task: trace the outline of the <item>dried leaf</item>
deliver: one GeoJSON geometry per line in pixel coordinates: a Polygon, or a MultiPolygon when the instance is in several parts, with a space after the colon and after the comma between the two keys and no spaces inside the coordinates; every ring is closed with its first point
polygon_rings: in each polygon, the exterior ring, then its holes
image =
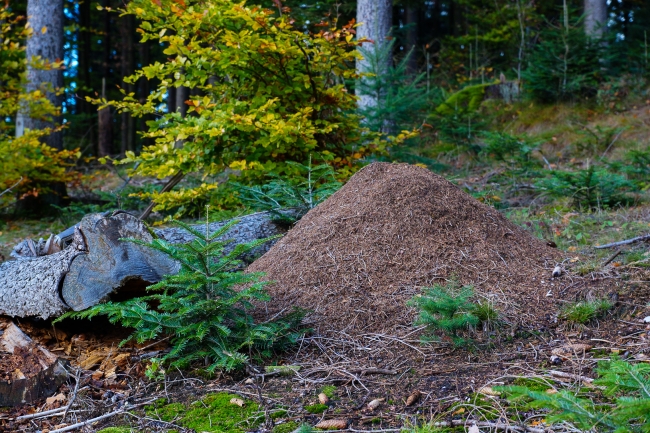
{"type": "Polygon", "coordinates": [[[60,393],[54,396],[46,398],[46,407],[50,407],[59,402],[61,402],[61,403],[66,401],[66,398],[63,393],[60,393]]]}
{"type": "Polygon", "coordinates": [[[580,356],[585,354],[585,353],[593,348],[591,345],[582,343],[575,343],[573,344],[569,344],[556,348],[551,351],[552,355],[558,356],[558,357],[566,359],[575,356],[580,356]]]}
{"type": "Polygon", "coordinates": [[[323,393],[320,393],[318,396],[319,402],[322,404],[327,404],[329,401],[329,399],[327,395],[323,393]]]}
{"type": "Polygon", "coordinates": [[[240,406],[238,407],[243,407],[245,404],[244,400],[243,400],[239,398],[232,398],[230,401],[231,404],[234,404],[240,406]]]}
{"type": "Polygon", "coordinates": [[[480,393],[489,396],[497,396],[501,395],[501,393],[488,386],[486,386],[481,388],[477,391],[480,393]]]}
{"type": "Polygon", "coordinates": [[[410,406],[417,402],[420,398],[421,396],[421,392],[418,390],[414,390],[409,396],[406,401],[406,406],[410,406]]]}
{"type": "Polygon", "coordinates": [[[370,410],[374,410],[379,407],[379,406],[385,399],[383,398],[379,398],[381,399],[375,399],[368,403],[368,407],[370,410]]]}
{"type": "Polygon", "coordinates": [[[315,425],[315,428],[322,429],[337,429],[335,430],[341,429],[345,429],[347,426],[347,420],[345,419],[329,419],[331,420],[326,420],[322,421],[315,425]]]}

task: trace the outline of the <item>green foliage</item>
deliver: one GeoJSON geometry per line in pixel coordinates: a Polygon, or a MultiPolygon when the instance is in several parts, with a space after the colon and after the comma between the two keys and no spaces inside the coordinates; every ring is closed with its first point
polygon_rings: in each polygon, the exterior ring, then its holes
{"type": "Polygon", "coordinates": [[[603,45],[597,41],[590,40],[586,35],[581,21],[566,17],[561,24],[550,24],[540,32],[539,40],[528,59],[528,66],[522,73],[526,90],[534,99],[544,102],[554,102],[596,95],[602,76],[603,63],[600,62],[605,56],[603,45]]]}
{"type": "Polygon", "coordinates": [[[476,142],[479,134],[485,127],[485,121],[479,113],[479,108],[484,97],[485,89],[489,84],[467,86],[445,98],[429,116],[429,121],[434,125],[438,132],[438,139],[445,143],[450,143],[461,147],[461,151],[468,151],[474,154],[478,153],[480,149],[476,142]]]}
{"type": "Polygon", "coordinates": [[[325,385],[321,390],[321,392],[325,394],[327,397],[331,399],[335,397],[336,387],[337,386],[329,385],[325,385]]]}
{"type": "Polygon", "coordinates": [[[295,431],[299,426],[298,422],[293,421],[289,421],[291,422],[287,422],[276,425],[272,430],[272,433],[291,433],[295,431]]]}
{"type": "Polygon", "coordinates": [[[540,143],[525,136],[519,136],[510,134],[503,132],[497,132],[486,131],[481,134],[485,145],[482,150],[483,154],[497,161],[505,163],[514,171],[520,173],[529,171],[532,169],[538,169],[541,165],[538,160],[533,157],[533,153],[538,149],[540,143]]]}
{"type": "Polygon", "coordinates": [[[570,197],[577,208],[596,209],[628,204],[633,200],[627,193],[632,185],[624,176],[610,171],[605,168],[594,165],[590,165],[587,169],[578,170],[573,172],[557,170],[549,171],[547,177],[538,181],[537,185],[547,195],[554,198],[570,197]]]}
{"type": "Polygon", "coordinates": [[[481,320],[474,314],[475,306],[470,300],[474,294],[472,286],[465,286],[459,289],[454,285],[445,286],[437,285],[432,288],[425,288],[422,294],[413,298],[408,303],[419,309],[419,316],[414,325],[426,325],[427,334],[422,338],[432,341],[437,341],[436,333],[442,332],[451,339],[456,346],[463,346],[471,341],[460,336],[459,332],[468,330],[470,327],[478,325],[481,320]]]}
{"type": "Polygon", "coordinates": [[[372,45],[359,48],[360,52],[368,64],[367,70],[360,71],[368,75],[355,81],[355,91],[357,95],[371,96],[377,101],[376,105],[364,107],[360,112],[365,118],[364,123],[370,130],[378,132],[385,131],[392,133],[419,127],[426,116],[425,109],[429,103],[429,95],[423,83],[426,74],[422,74],[412,77],[408,74],[408,65],[412,52],[403,57],[400,61],[393,65],[393,54],[396,40],[392,39],[389,43],[372,45]]]}
{"type": "Polygon", "coordinates": [[[322,413],[328,409],[329,407],[325,404],[317,404],[313,405],[305,406],[305,410],[309,413],[314,414],[318,414],[322,413]]]}
{"type": "Polygon", "coordinates": [[[599,375],[593,384],[605,387],[603,394],[605,401],[599,403],[591,396],[582,396],[567,390],[560,390],[556,393],[551,394],[541,391],[533,390],[525,386],[513,386],[501,388],[508,394],[508,399],[515,402],[524,401],[527,407],[535,409],[545,409],[551,411],[547,419],[550,423],[561,422],[569,422],[582,431],[615,432],[650,432],[650,364],[633,364],[617,359],[601,364],[597,370],[599,375]]]}
{"type": "Polygon", "coordinates": [[[250,186],[235,184],[243,203],[258,211],[271,211],[278,219],[292,222],[301,217],[339,189],[343,185],[335,178],[336,174],[330,165],[324,163],[313,167],[310,157],[307,165],[289,161],[287,163],[292,172],[283,176],[272,173],[270,175],[271,181],[262,185],[250,186]],[[280,212],[283,210],[291,210],[293,213],[280,212]]]}
{"type": "Polygon", "coordinates": [[[564,305],[560,311],[559,317],[572,323],[576,324],[583,325],[601,316],[613,307],[613,305],[610,301],[603,299],[597,299],[599,300],[577,302],[564,305]]]}
{"type": "Polygon", "coordinates": [[[71,312],[60,317],[89,318],[99,315],[106,315],[112,323],[118,323],[135,331],[121,344],[131,340],[141,342],[158,338],[162,335],[169,335],[172,350],[159,360],[154,360],[150,369],[150,374],[156,374],[164,363],[174,367],[185,368],[195,361],[203,361],[211,373],[216,369],[232,370],[241,367],[253,359],[272,356],[274,350],[282,349],[295,342],[302,334],[297,329],[304,314],[297,310],[282,318],[257,324],[249,312],[253,302],[269,300],[268,296],[262,289],[267,283],[260,280],[262,273],[245,273],[238,269],[241,263],[238,257],[269,240],[265,239],[237,245],[226,255],[224,249],[228,241],[220,240],[237,221],[232,221],[213,233],[209,233],[209,226],[206,222],[206,232],[198,231],[184,223],[176,221],[178,225],[195,236],[195,240],[183,245],[173,245],[156,238],[150,245],[131,238],[132,242],[150,246],[180,263],[180,271],[175,275],[167,275],[158,283],[148,287],[149,296],[121,302],[108,302],[80,312],[71,312]]]}
{"type": "Polygon", "coordinates": [[[128,3],[123,13],[135,16],[140,22],[142,42],[151,41],[164,46],[165,61],[144,66],[125,81],[130,84],[142,79],[151,80],[157,86],[142,104],[134,94],[124,91],[123,101],[93,101],[117,107],[117,112],[129,112],[135,116],[156,115],[158,120],[148,122],[149,128],[143,135],[156,143],[144,148],[139,156],[129,151],[121,163],[139,163],[133,174],[162,178],[179,173],[200,173],[204,182],[177,191],[150,194],[160,209],[179,206],[205,196],[218,186],[205,180],[229,168],[240,175],[239,180],[245,183],[253,182],[272,172],[280,174],[288,170],[287,161],[305,161],[310,154],[317,163],[330,162],[344,175],[350,175],[363,157],[385,151],[386,146],[400,142],[401,138],[391,138],[391,143],[381,140],[379,135],[361,127],[359,116],[355,114],[356,98],[344,87],[344,80],[356,78],[356,72],[351,67],[358,56],[352,23],[339,28],[336,22],[325,23],[323,30],[314,35],[295,28],[289,15],[276,16],[274,11],[232,0],[190,0],[185,2],[137,0],[128,3]],[[190,89],[192,96],[186,102],[188,113],[166,112],[163,102],[168,91],[182,86],[190,89]]]}
{"type": "MultiPolygon", "coordinates": [[[[28,130],[20,137],[15,137],[15,119],[20,106],[27,108],[31,117],[49,121],[59,113],[59,108],[52,104],[43,90],[39,89],[29,92],[25,90],[26,71],[28,62],[25,57],[25,46],[20,43],[35,30],[28,28],[21,21],[25,18],[13,16],[9,11],[9,5],[0,5],[0,174],[0,193],[11,187],[13,194],[5,194],[0,199],[0,204],[16,195],[20,197],[30,195],[36,196],[49,191],[48,184],[55,182],[70,182],[78,179],[78,174],[70,170],[74,160],[80,156],[77,150],[58,151],[38,141],[50,133],[51,129],[35,130],[28,130]]],[[[61,67],[61,62],[48,63],[39,58],[30,59],[31,67],[41,69],[56,69],[61,67]]]]}

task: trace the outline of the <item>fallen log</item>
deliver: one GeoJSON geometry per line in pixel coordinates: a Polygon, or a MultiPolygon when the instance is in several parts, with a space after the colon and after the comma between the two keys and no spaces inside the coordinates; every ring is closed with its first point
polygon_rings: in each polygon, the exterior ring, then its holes
{"type": "MultiPolygon", "coordinates": [[[[23,317],[38,316],[45,319],[58,316],[68,309],[79,311],[109,299],[116,292],[127,291],[130,287],[159,282],[164,275],[178,272],[178,264],[159,252],[150,248],[121,240],[125,238],[136,238],[148,243],[156,236],[171,243],[183,243],[191,241],[193,236],[181,229],[167,228],[152,231],[138,218],[124,212],[115,212],[109,215],[103,214],[86,215],[76,227],[46,241],[37,243],[24,241],[15,248],[12,254],[16,259],[0,264],[0,314],[23,317]],[[63,249],[50,255],[54,244],[63,249]]],[[[226,249],[228,251],[240,243],[248,242],[286,232],[287,228],[281,224],[274,222],[272,213],[262,212],[238,218],[239,222],[223,237],[234,240],[226,249]]],[[[207,228],[212,233],[228,222],[217,222],[192,226],[203,234],[207,228]]],[[[269,242],[250,252],[253,257],[265,253],[273,243],[269,242]]]]}
{"type": "Polygon", "coordinates": [[[0,318],[0,378],[0,406],[14,406],[33,402],[41,398],[51,395],[69,377],[61,360],[55,355],[33,341],[18,328],[10,319],[0,318]]]}

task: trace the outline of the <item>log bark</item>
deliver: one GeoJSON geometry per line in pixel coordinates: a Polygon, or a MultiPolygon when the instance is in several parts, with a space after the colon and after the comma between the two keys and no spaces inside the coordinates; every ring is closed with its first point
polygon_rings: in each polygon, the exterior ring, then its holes
{"type": "MultiPolygon", "coordinates": [[[[86,216],[73,230],[69,230],[54,238],[64,249],[57,253],[46,255],[54,241],[34,243],[25,241],[18,245],[11,254],[18,259],[0,264],[0,314],[23,317],[38,316],[45,319],[58,316],[70,309],[79,311],[107,300],[117,291],[128,291],[129,287],[158,282],[164,275],[177,272],[179,268],[177,263],[155,250],[119,239],[132,237],[149,243],[155,235],[171,243],[183,243],[191,241],[193,237],[183,230],[176,228],[158,229],[152,233],[140,219],[123,212],[117,212],[110,215],[94,214],[86,216]]],[[[287,227],[273,221],[272,213],[263,212],[239,217],[239,222],[223,237],[234,240],[226,248],[227,253],[238,244],[264,238],[286,232],[287,227]]],[[[249,261],[267,251],[272,246],[270,242],[252,251],[248,257],[249,261]]],[[[209,225],[210,232],[214,232],[228,222],[216,222],[209,225]]],[[[206,224],[193,226],[198,231],[205,233],[206,224]]]]}
{"type": "Polygon", "coordinates": [[[53,394],[66,379],[68,375],[61,360],[42,346],[36,344],[15,325],[10,319],[0,318],[0,358],[5,370],[11,370],[11,380],[0,380],[0,406],[13,406],[30,403],[53,394]]]}

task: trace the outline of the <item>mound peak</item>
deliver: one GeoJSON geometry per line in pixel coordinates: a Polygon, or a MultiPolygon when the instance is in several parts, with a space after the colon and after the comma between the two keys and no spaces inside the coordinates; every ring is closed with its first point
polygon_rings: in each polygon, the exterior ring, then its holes
{"type": "Polygon", "coordinates": [[[249,271],[261,271],[267,274],[266,278],[276,282],[267,287],[272,300],[267,307],[269,313],[274,314],[290,306],[299,306],[313,311],[314,326],[319,333],[342,332],[354,336],[374,331],[400,335],[411,329],[416,312],[405,303],[424,288],[453,279],[462,285],[473,285],[477,293],[515,321],[522,322],[543,320],[553,302],[548,293],[558,289],[550,279],[552,269],[562,255],[508,220],[496,210],[476,200],[445,179],[423,168],[406,164],[375,163],[361,169],[337,192],[303,217],[289,233],[249,267],[249,271]]]}

